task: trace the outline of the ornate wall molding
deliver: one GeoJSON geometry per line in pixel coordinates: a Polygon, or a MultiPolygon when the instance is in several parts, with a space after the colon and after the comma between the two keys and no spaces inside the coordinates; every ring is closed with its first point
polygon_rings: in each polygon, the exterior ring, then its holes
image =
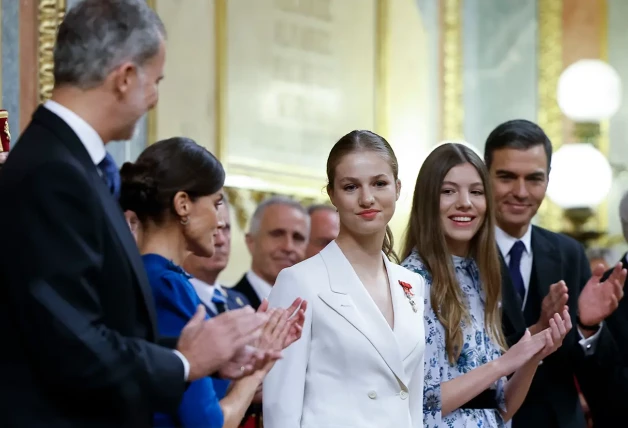
{"type": "MultiPolygon", "coordinates": [[[[563,0],[538,0],[537,5],[538,27],[538,48],[537,59],[538,81],[538,102],[537,121],[540,127],[544,129],[551,141],[555,152],[563,143],[563,117],[556,98],[558,80],[563,70],[563,43],[562,36],[563,16],[563,0]]],[[[558,231],[563,230],[563,223],[562,210],[546,197],[537,214],[538,224],[551,230],[558,231]]]]}
{"type": "Polygon", "coordinates": [[[42,103],[50,98],[54,84],[53,63],[53,53],[57,29],[65,14],[66,8],[66,0],[39,0],[38,9],[38,77],[39,83],[38,88],[39,102],[42,103]]]}
{"type": "Polygon", "coordinates": [[[327,196],[322,194],[320,198],[294,196],[272,192],[230,187],[225,187],[224,189],[229,199],[229,204],[234,210],[235,218],[239,228],[246,233],[248,223],[257,205],[267,198],[274,196],[287,196],[291,197],[306,207],[312,204],[326,203],[330,202],[327,196]]]}
{"type": "Polygon", "coordinates": [[[462,34],[463,30],[463,9],[462,0],[444,0],[440,3],[441,23],[441,70],[442,74],[440,132],[440,140],[464,140],[463,58],[462,34]]]}

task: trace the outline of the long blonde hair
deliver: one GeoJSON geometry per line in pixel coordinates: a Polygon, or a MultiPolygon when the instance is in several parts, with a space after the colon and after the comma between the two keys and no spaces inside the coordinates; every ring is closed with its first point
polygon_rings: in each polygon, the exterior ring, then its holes
{"type": "Polygon", "coordinates": [[[462,292],[456,277],[452,259],[446,242],[440,215],[441,186],[447,173],[455,166],[468,163],[476,169],[481,178],[484,187],[486,202],[486,212],[484,220],[471,242],[469,255],[476,261],[479,271],[483,290],[486,296],[485,323],[490,337],[501,349],[506,349],[506,341],[502,330],[501,299],[501,266],[495,238],[495,221],[493,195],[488,171],[480,157],[463,144],[449,143],[436,148],[426,159],[421,168],[416,182],[411,213],[402,253],[406,258],[415,248],[432,277],[431,294],[431,306],[445,330],[446,349],[449,361],[453,364],[459,358],[463,344],[463,332],[461,326],[462,320],[469,320],[469,310],[465,304],[462,292]]]}

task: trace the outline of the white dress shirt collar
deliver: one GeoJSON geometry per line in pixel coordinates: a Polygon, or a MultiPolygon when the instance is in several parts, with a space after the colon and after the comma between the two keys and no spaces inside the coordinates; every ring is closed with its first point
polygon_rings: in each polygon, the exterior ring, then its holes
{"type": "Polygon", "coordinates": [[[267,299],[271,292],[272,286],[259,276],[251,270],[246,273],[246,277],[249,282],[256,293],[260,300],[267,299]]]}
{"type": "Polygon", "coordinates": [[[520,240],[524,244],[525,250],[528,255],[532,255],[531,241],[531,237],[532,225],[529,225],[528,229],[523,236],[519,239],[511,236],[498,227],[495,228],[495,232],[497,244],[503,256],[505,257],[509,255],[510,251],[515,243],[520,240]]]}
{"type": "Polygon", "coordinates": [[[106,154],[104,143],[102,139],[96,131],[83,119],[75,113],[66,107],[52,100],[49,100],[44,103],[44,107],[60,117],[75,133],[83,144],[94,164],[97,165],[105,158],[106,154]]]}
{"type": "Polygon", "coordinates": [[[189,279],[197,294],[197,295],[202,302],[214,312],[217,312],[217,309],[215,305],[212,300],[213,298],[214,290],[216,289],[223,294],[223,296],[227,297],[227,293],[222,289],[221,285],[217,283],[212,285],[205,282],[197,278],[193,277],[189,279]]]}

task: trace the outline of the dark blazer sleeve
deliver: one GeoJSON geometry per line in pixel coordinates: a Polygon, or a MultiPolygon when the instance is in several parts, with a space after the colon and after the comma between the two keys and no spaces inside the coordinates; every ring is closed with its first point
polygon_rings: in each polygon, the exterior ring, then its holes
{"type": "MultiPolygon", "coordinates": [[[[144,340],[123,336],[105,325],[98,290],[100,273],[103,268],[103,243],[105,239],[116,239],[107,235],[104,214],[84,173],[67,163],[50,162],[24,179],[19,190],[37,196],[17,199],[11,202],[11,228],[7,235],[11,244],[12,260],[29,261],[28,265],[4,266],[4,270],[10,278],[8,296],[15,311],[16,325],[40,378],[51,388],[72,395],[84,397],[93,391],[110,396],[113,402],[124,401],[131,409],[135,405],[149,406],[154,410],[169,411],[176,409],[185,389],[183,362],[172,351],[144,340]]],[[[4,249],[4,257],[9,255],[4,249]]]]}

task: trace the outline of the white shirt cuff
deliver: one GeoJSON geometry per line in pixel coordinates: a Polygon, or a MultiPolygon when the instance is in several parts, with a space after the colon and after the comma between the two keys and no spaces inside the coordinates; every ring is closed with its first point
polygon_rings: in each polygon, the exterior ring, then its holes
{"type": "Polygon", "coordinates": [[[580,337],[579,343],[584,351],[585,356],[592,356],[595,352],[597,343],[603,326],[603,321],[599,326],[597,332],[588,338],[586,339],[578,327],[578,333],[580,337]]]}
{"type": "Polygon", "coordinates": [[[181,360],[183,364],[184,368],[184,379],[187,383],[188,379],[190,370],[190,365],[188,361],[184,355],[180,352],[177,350],[172,350],[181,360]]]}

